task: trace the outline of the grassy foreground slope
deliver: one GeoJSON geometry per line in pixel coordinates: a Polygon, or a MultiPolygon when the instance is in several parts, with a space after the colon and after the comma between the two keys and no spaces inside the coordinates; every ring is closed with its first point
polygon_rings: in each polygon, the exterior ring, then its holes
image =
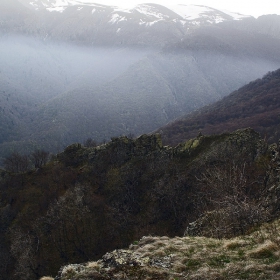
{"type": "MultiPolygon", "coordinates": [[[[168,279],[173,280],[178,279],[230,279],[234,280],[241,279],[280,279],[280,220],[276,220],[275,222],[264,225],[249,235],[228,239],[217,239],[201,237],[193,237],[189,236],[170,238],[166,237],[146,236],[130,245],[128,249],[116,250],[105,255],[100,260],[80,265],[67,265],[61,269],[56,279],[64,280],[111,279],[168,279]]],[[[54,279],[50,277],[43,277],[41,280],[54,279]]]]}

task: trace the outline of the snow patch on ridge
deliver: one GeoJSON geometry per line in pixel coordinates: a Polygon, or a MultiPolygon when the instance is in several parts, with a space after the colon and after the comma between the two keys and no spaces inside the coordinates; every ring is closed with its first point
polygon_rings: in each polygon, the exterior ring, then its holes
{"type": "Polygon", "coordinates": [[[67,7],[56,7],[52,8],[47,8],[48,11],[53,12],[53,11],[62,13],[66,8],[67,7]]]}
{"type": "Polygon", "coordinates": [[[131,9],[127,9],[114,7],[114,12],[121,12],[129,14],[133,13],[132,12],[132,10],[131,9]]]}
{"type": "Polygon", "coordinates": [[[201,16],[207,12],[210,12],[214,10],[210,8],[205,6],[192,5],[188,5],[180,4],[178,5],[176,5],[168,6],[168,8],[185,19],[190,20],[194,20],[201,17],[201,16]]]}
{"type": "Polygon", "coordinates": [[[36,2],[30,2],[31,7],[32,5],[37,11],[38,9],[38,4],[37,6],[36,2]]]}
{"type": "Polygon", "coordinates": [[[146,23],[147,26],[151,26],[154,25],[154,24],[159,22],[159,20],[157,20],[155,21],[146,23]]]}
{"type": "Polygon", "coordinates": [[[127,18],[123,17],[125,16],[121,16],[118,14],[113,14],[111,20],[108,22],[112,24],[123,21],[127,21],[127,18]]]}
{"type": "Polygon", "coordinates": [[[133,9],[135,10],[142,14],[146,15],[145,16],[158,18],[159,19],[163,19],[167,16],[165,16],[156,9],[153,7],[149,5],[145,4],[140,4],[142,5],[138,5],[133,9]]]}
{"type": "Polygon", "coordinates": [[[253,16],[247,15],[243,15],[239,13],[231,12],[227,10],[220,10],[223,12],[229,15],[235,20],[242,20],[242,19],[251,17],[253,16]]]}

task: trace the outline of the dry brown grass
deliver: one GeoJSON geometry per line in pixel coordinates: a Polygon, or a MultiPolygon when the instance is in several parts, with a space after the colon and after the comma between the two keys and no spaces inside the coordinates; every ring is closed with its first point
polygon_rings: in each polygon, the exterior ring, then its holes
{"type": "Polygon", "coordinates": [[[280,247],[278,242],[280,230],[280,224],[278,221],[265,225],[250,235],[231,239],[217,239],[201,237],[176,237],[171,239],[156,237],[150,237],[144,242],[139,242],[139,246],[134,251],[141,254],[140,255],[151,258],[156,257],[172,256],[170,271],[184,275],[185,279],[243,279],[278,279],[280,271],[280,247]]]}
{"type": "Polygon", "coordinates": [[[100,268],[100,265],[96,262],[89,262],[88,264],[87,262],[87,267],[93,269],[97,270],[97,272],[100,268]]]}
{"type": "Polygon", "coordinates": [[[254,258],[268,258],[273,257],[278,250],[280,248],[277,246],[278,245],[274,243],[270,240],[268,240],[264,242],[266,243],[261,244],[252,250],[248,252],[249,256],[253,257],[254,258]]]}
{"type": "MultiPolygon", "coordinates": [[[[202,237],[188,237],[190,236],[172,238],[151,236],[145,237],[138,242],[130,246],[128,250],[123,250],[125,256],[135,260],[140,264],[126,267],[121,264],[122,270],[129,273],[129,279],[157,279],[200,280],[204,279],[211,280],[217,279],[222,280],[237,280],[245,279],[249,280],[264,279],[280,279],[280,246],[279,242],[280,232],[280,220],[273,223],[264,225],[254,232],[249,235],[228,239],[217,239],[202,237]]],[[[94,270],[106,275],[108,268],[102,268],[102,261],[88,263],[83,274],[94,270]]],[[[77,271],[70,265],[64,269],[64,275],[70,275],[77,271]]],[[[43,278],[40,280],[53,280],[53,279],[43,278]]],[[[121,279],[116,276],[116,279],[121,279]]]]}

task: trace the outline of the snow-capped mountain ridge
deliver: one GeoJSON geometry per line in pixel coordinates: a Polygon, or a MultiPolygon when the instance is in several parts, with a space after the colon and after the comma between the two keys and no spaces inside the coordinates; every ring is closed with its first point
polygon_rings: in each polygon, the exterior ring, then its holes
{"type": "Polygon", "coordinates": [[[158,4],[140,4],[131,9],[127,9],[114,6],[109,6],[96,3],[86,3],[82,1],[76,0],[35,0],[28,2],[26,2],[31,0],[20,0],[28,4],[37,10],[46,10],[50,12],[59,12],[61,13],[71,7],[75,7],[77,11],[80,11],[86,6],[94,7],[104,9],[108,9],[112,10],[113,19],[108,21],[116,23],[117,22],[113,18],[116,18],[115,13],[121,13],[127,15],[132,14],[137,12],[143,16],[151,19],[145,23],[156,22],[162,20],[173,20],[176,18],[181,20],[194,21],[192,20],[202,19],[207,20],[211,23],[218,23],[227,20],[237,20],[245,18],[250,16],[240,14],[226,11],[221,11],[210,7],[198,5],[185,5],[183,4],[167,6],[166,7],[158,4]]]}
{"type": "MultiPolygon", "coordinates": [[[[104,5],[96,3],[86,3],[79,0],[12,0],[20,11],[24,9],[28,15],[22,14],[22,20],[18,16],[16,20],[9,22],[10,16],[7,16],[6,29],[22,32],[26,34],[32,34],[43,39],[64,41],[82,44],[96,45],[141,46],[158,46],[162,47],[167,43],[180,41],[190,32],[198,27],[202,27],[227,21],[234,21],[238,19],[243,19],[249,17],[229,12],[221,11],[210,7],[194,5],[178,5],[164,6],[157,4],[140,4],[130,9],[125,9],[120,7],[104,5]]],[[[13,15],[13,9],[10,9],[10,14],[13,15]]]]}

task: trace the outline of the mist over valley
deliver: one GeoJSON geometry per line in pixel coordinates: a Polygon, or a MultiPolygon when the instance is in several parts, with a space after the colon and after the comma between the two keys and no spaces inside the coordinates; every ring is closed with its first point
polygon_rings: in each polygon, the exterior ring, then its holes
{"type": "Polygon", "coordinates": [[[51,11],[41,7],[34,8],[24,1],[13,1],[3,1],[7,8],[0,12],[4,15],[0,30],[1,38],[0,46],[1,112],[1,132],[0,153],[3,157],[16,150],[22,152],[42,148],[52,152],[57,152],[73,142],[83,142],[89,137],[100,143],[118,135],[138,135],[151,132],[174,119],[208,104],[218,100],[247,83],[279,67],[279,16],[265,16],[255,20],[253,17],[235,18],[220,11],[198,6],[200,14],[185,19],[173,11],[159,5],[143,5],[130,11],[122,11],[112,7],[99,5],[91,6],[70,6],[61,11],[51,11]],[[21,17],[13,18],[12,13],[16,7],[22,7],[19,13],[21,17]],[[83,36],[78,36],[79,31],[83,31],[83,36]]]}

